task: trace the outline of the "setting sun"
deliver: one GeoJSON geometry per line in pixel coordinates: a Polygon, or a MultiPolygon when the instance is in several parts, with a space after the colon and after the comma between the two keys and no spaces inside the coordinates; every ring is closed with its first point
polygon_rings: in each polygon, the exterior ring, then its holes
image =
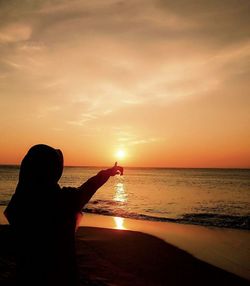
{"type": "Polygon", "coordinates": [[[125,151],[122,149],[118,149],[120,150],[117,150],[116,154],[115,154],[117,159],[124,159],[126,155],[125,151]]]}

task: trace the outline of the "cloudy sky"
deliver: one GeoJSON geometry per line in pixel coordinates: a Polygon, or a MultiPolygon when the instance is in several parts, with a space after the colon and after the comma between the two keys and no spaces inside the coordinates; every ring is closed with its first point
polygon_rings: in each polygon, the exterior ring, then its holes
{"type": "Polygon", "coordinates": [[[128,0],[124,1],[106,0],[77,1],[71,0],[14,0],[1,0],[0,5],[0,118],[1,122],[0,153],[0,163],[18,163],[32,144],[45,143],[63,150],[66,164],[75,165],[107,165],[113,163],[115,150],[122,148],[128,153],[122,164],[131,166],[208,167],[250,167],[250,103],[249,66],[250,46],[250,1],[246,0],[158,0],[128,0]]]}

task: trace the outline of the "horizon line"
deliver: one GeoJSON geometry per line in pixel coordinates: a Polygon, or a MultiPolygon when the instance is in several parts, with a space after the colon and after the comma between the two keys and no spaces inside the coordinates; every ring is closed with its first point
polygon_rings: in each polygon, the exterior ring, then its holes
{"type": "MultiPolygon", "coordinates": [[[[248,167],[206,167],[186,167],[162,166],[125,166],[122,168],[127,169],[125,168],[132,169],[235,169],[250,170],[250,166],[248,167]]],[[[106,168],[109,166],[99,165],[64,165],[64,167],[69,168],[106,168]]],[[[0,166],[12,166],[19,167],[20,165],[21,164],[2,163],[0,163],[0,166]]]]}

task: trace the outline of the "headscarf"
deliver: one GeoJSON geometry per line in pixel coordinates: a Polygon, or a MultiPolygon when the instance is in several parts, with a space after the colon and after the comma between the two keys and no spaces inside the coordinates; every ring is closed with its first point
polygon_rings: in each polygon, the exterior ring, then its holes
{"type": "Polygon", "coordinates": [[[19,217],[21,220],[22,214],[29,212],[30,206],[42,204],[41,199],[51,194],[50,192],[58,188],[58,181],[62,175],[63,167],[63,154],[59,149],[55,149],[47,145],[39,144],[30,148],[30,149],[23,159],[21,163],[19,175],[19,180],[15,192],[4,213],[10,224],[15,224],[19,217]]]}

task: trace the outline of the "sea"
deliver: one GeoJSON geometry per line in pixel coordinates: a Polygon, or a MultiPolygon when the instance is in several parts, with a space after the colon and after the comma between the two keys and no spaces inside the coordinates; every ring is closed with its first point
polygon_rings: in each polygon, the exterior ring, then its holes
{"type": "MultiPolygon", "coordinates": [[[[193,224],[212,227],[227,228],[233,228],[246,230],[250,229],[250,169],[190,169],[168,168],[125,168],[123,177],[118,175],[110,178],[108,182],[97,191],[88,204],[84,207],[83,212],[142,220],[180,223],[185,224],[193,224]]],[[[0,205],[6,207],[15,189],[18,180],[19,166],[0,165],[0,205]]],[[[65,167],[62,177],[58,183],[62,186],[78,187],[82,184],[89,178],[95,175],[101,169],[94,167],[65,167]]],[[[38,208],[38,212],[44,211],[38,208]]]]}

